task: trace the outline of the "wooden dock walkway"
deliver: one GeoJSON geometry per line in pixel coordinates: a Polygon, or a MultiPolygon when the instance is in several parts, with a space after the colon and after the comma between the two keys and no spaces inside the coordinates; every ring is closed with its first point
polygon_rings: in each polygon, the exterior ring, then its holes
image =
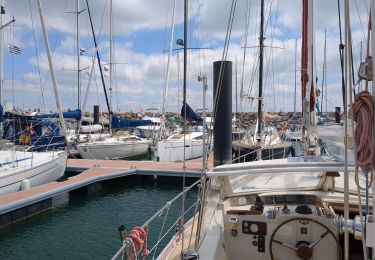
{"type": "MultiPolygon", "coordinates": [[[[184,164],[181,162],[166,162],[144,161],[136,161],[114,160],[101,160],[79,159],[68,159],[67,167],[67,171],[82,171],[90,168],[97,167],[101,168],[124,169],[136,169],[140,171],[152,171],[154,170],[158,172],[163,171],[177,171],[182,173],[184,168],[184,164]]],[[[185,172],[195,172],[200,174],[202,169],[202,158],[188,161],[185,163],[185,172]]],[[[212,168],[213,162],[209,158],[208,164],[209,168],[212,168]]]]}
{"type": "MultiPolygon", "coordinates": [[[[96,160],[68,159],[66,170],[79,173],[65,181],[48,183],[37,187],[0,197],[0,227],[16,222],[49,209],[52,207],[52,198],[58,195],[93,184],[103,181],[131,175],[147,175],[177,177],[182,177],[184,173],[184,163],[178,163],[157,162],[149,161],[134,161],[112,160],[96,160]]],[[[185,162],[185,176],[199,178],[202,171],[202,158],[185,162]]],[[[209,168],[212,168],[212,159],[208,161],[209,168]]]]}

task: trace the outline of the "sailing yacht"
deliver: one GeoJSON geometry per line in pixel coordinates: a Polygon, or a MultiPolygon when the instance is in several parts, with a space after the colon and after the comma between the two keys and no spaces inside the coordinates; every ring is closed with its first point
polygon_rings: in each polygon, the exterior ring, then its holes
{"type": "Polygon", "coordinates": [[[188,160],[202,157],[205,151],[209,147],[208,142],[204,140],[204,136],[207,132],[203,119],[198,116],[191,108],[187,103],[186,106],[186,117],[185,114],[185,106],[182,107],[181,112],[184,118],[194,120],[195,124],[190,124],[186,129],[186,130],[179,133],[175,133],[170,136],[166,139],[157,142],[156,147],[156,155],[157,161],[164,162],[181,162],[185,160],[188,160]]]}
{"type": "Polygon", "coordinates": [[[185,160],[188,160],[202,157],[204,152],[203,145],[203,131],[201,130],[199,131],[190,131],[187,133],[176,133],[164,140],[158,141],[156,147],[156,153],[157,161],[164,162],[181,162],[185,160]]]}
{"type": "Polygon", "coordinates": [[[0,150],[0,196],[6,195],[12,193],[25,189],[27,189],[54,181],[61,177],[64,173],[67,159],[67,153],[63,151],[35,152],[29,152],[17,151],[10,149],[5,150],[0,150]]]}
{"type": "Polygon", "coordinates": [[[134,135],[123,136],[119,135],[120,136],[115,136],[99,138],[89,142],[77,144],[77,148],[81,158],[86,159],[103,159],[107,160],[112,159],[121,159],[133,157],[145,154],[147,153],[150,143],[150,141],[139,137],[134,135]]]}
{"type": "MultiPolygon", "coordinates": [[[[184,88],[183,105],[181,109],[181,115],[183,118],[183,131],[171,135],[167,138],[163,140],[159,140],[156,145],[156,155],[157,161],[164,162],[181,162],[196,158],[204,157],[208,148],[208,143],[205,137],[207,132],[206,123],[206,105],[207,79],[205,75],[198,76],[198,81],[203,82],[203,118],[199,117],[190,106],[186,103],[186,95],[187,57],[187,32],[185,27],[184,32],[184,40],[178,40],[177,44],[183,45],[184,53],[184,88]],[[188,124],[186,120],[194,121],[194,124],[188,124]]],[[[170,60],[173,48],[174,16],[176,5],[176,1],[174,1],[174,6],[172,18],[172,27],[169,45],[169,50],[167,67],[165,84],[163,94],[162,128],[160,129],[164,131],[161,135],[165,135],[165,121],[167,92],[169,81],[169,72],[170,60]]]]}
{"type": "MultiPolygon", "coordinates": [[[[264,28],[264,13],[261,13],[259,44],[259,79],[258,102],[258,109],[257,130],[256,134],[251,138],[245,137],[242,139],[233,141],[232,148],[238,161],[248,161],[261,160],[278,159],[288,157],[290,152],[292,151],[292,147],[291,143],[282,138],[284,131],[282,128],[277,131],[271,132],[271,136],[263,127],[263,121],[264,113],[262,112],[263,102],[263,57],[264,41],[265,37],[263,32],[264,28]]],[[[263,8],[261,8],[261,12],[263,12],[263,8]]]]}
{"type": "MultiPolygon", "coordinates": [[[[0,196],[6,195],[12,193],[25,189],[27,189],[50,182],[54,181],[64,174],[67,158],[67,153],[63,151],[31,152],[27,152],[25,147],[19,147],[16,149],[23,149],[23,151],[16,151],[14,144],[9,144],[7,140],[1,138],[0,143],[0,196]]],[[[58,88],[55,77],[53,65],[50,54],[48,39],[45,28],[43,14],[40,0],[38,2],[39,10],[46,48],[47,50],[51,75],[54,88],[56,101],[60,116],[63,131],[65,130],[65,126],[61,108],[58,88]]],[[[23,132],[22,134],[24,140],[28,140],[28,144],[31,144],[31,132],[23,132]]],[[[3,128],[3,112],[0,99],[0,124],[3,128]]],[[[1,64],[3,62],[2,51],[0,51],[1,55],[0,60],[1,64]]],[[[0,78],[3,79],[3,71],[0,71],[0,78]]],[[[0,90],[2,87],[3,80],[0,80],[0,90]]],[[[28,148],[32,151],[35,144],[28,148]]],[[[12,134],[17,136],[17,131],[12,134]]],[[[11,22],[4,25],[6,26],[12,23],[11,22]]],[[[2,41],[0,41],[0,45],[2,45],[2,41]]],[[[48,150],[47,146],[44,150],[48,150]]],[[[1,128],[1,133],[4,131],[1,128]]]]}
{"type": "MultiPolygon", "coordinates": [[[[110,20],[109,24],[110,28],[110,62],[109,66],[110,96],[108,101],[107,92],[103,74],[99,52],[97,51],[96,52],[103,87],[110,119],[110,136],[103,136],[87,142],[77,144],[77,149],[81,157],[85,159],[115,159],[135,157],[147,153],[149,147],[150,141],[131,134],[124,135],[120,134],[115,135],[111,132],[116,128],[119,128],[133,126],[141,125],[146,121],[140,121],[134,122],[131,120],[123,120],[115,116],[112,112],[112,103],[113,65],[113,34],[112,30],[113,26],[112,4],[112,0],[111,0],[109,9],[110,15],[109,14],[110,20]]],[[[95,34],[92,24],[92,19],[90,9],[87,1],[87,9],[89,16],[95,46],[97,50],[97,42],[95,34]]]]}

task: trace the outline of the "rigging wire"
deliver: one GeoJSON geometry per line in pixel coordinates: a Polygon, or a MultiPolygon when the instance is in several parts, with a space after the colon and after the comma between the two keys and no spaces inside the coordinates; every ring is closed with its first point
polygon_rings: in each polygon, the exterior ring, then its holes
{"type": "Polygon", "coordinates": [[[41,93],[41,97],[39,99],[39,104],[41,100],[42,101],[43,107],[44,112],[46,109],[44,98],[44,90],[42,82],[41,72],[40,68],[39,55],[37,46],[36,41],[35,31],[33,13],[32,15],[31,0],[29,0],[28,3],[29,3],[29,7],[30,13],[32,30],[33,34],[34,46],[36,59],[37,63],[37,67],[39,79],[40,89],[41,93]]]}
{"type": "MultiPolygon", "coordinates": [[[[245,23],[244,40],[243,60],[242,65],[242,71],[240,85],[240,111],[243,112],[244,112],[242,105],[243,95],[244,78],[245,72],[246,56],[248,37],[248,31],[250,20],[250,8],[251,4],[249,1],[250,0],[246,1],[246,3],[247,8],[246,9],[245,19],[246,19],[245,23]]],[[[241,113],[241,116],[243,116],[243,113],[241,113]]]]}
{"type": "Polygon", "coordinates": [[[357,15],[359,19],[360,24],[363,35],[363,36],[366,42],[366,38],[367,39],[365,34],[363,25],[361,17],[359,11],[357,3],[357,0],[355,0],[355,5],[357,13],[357,15]]]}
{"type": "MultiPolygon", "coordinates": [[[[218,96],[220,92],[222,83],[223,75],[224,77],[223,68],[223,63],[227,58],[228,50],[232,31],[234,16],[236,8],[237,0],[232,0],[228,25],[225,39],[223,52],[221,62],[222,60],[222,64],[219,71],[219,77],[218,84],[215,97],[216,103],[214,107],[214,108],[218,107],[218,96]]],[[[213,117],[215,122],[216,114],[216,109],[215,109],[214,110],[213,117]]]]}
{"type": "Polygon", "coordinates": [[[346,107],[345,96],[345,87],[344,68],[344,49],[345,47],[342,40],[342,34],[341,17],[340,0],[337,0],[338,13],[339,25],[339,37],[340,41],[339,48],[340,64],[341,70],[341,80],[342,90],[343,100],[342,100],[344,109],[346,107]]]}

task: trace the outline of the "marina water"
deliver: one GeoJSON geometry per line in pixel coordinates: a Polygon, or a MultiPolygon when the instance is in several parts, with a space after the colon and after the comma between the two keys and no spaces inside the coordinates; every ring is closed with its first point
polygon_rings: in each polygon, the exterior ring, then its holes
{"type": "MultiPolygon", "coordinates": [[[[0,230],[0,259],[110,259],[120,247],[121,243],[117,228],[123,224],[129,230],[144,223],[168,201],[181,192],[182,186],[180,182],[167,183],[156,180],[129,180],[125,179],[117,181],[115,185],[103,189],[93,194],[64,194],[54,200],[55,207],[51,210],[0,230]]],[[[149,247],[154,245],[159,235],[160,228],[165,215],[155,220],[151,225],[149,237],[149,247]]],[[[177,201],[170,208],[164,232],[177,220],[180,209],[181,203],[177,201]]],[[[191,190],[186,197],[186,209],[196,202],[197,190],[191,190]]],[[[159,245],[156,255],[162,250],[175,231],[174,227],[163,242],[159,245]]],[[[186,220],[190,218],[193,214],[188,214],[186,220]]]]}

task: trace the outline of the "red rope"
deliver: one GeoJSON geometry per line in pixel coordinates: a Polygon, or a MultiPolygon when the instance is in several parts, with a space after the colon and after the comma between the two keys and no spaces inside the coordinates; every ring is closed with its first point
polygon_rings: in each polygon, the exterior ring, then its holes
{"type": "Polygon", "coordinates": [[[373,109],[374,101],[372,95],[367,91],[363,91],[356,94],[354,105],[353,103],[354,120],[357,124],[355,131],[355,137],[357,157],[358,164],[362,171],[366,174],[372,170],[373,166],[373,157],[374,153],[373,148],[373,109]]]}
{"type": "Polygon", "coordinates": [[[135,250],[138,254],[143,247],[142,253],[142,256],[145,258],[149,253],[148,249],[147,248],[147,239],[148,235],[146,229],[142,227],[136,227],[130,232],[129,237],[130,238],[131,238],[134,244],[135,250]]]}

